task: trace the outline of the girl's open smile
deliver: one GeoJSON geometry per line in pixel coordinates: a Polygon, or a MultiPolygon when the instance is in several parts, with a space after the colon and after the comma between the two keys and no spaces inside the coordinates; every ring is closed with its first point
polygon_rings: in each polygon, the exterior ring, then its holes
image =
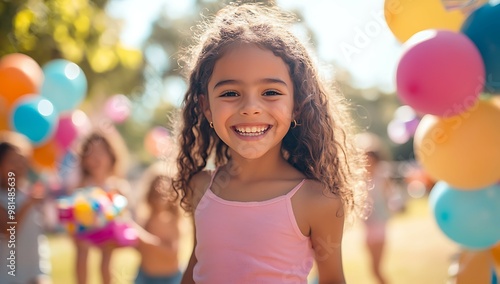
{"type": "Polygon", "coordinates": [[[249,141],[250,140],[257,140],[262,138],[272,127],[272,125],[266,124],[249,125],[245,125],[239,124],[241,125],[236,125],[231,127],[238,137],[242,138],[241,139],[249,141]]]}

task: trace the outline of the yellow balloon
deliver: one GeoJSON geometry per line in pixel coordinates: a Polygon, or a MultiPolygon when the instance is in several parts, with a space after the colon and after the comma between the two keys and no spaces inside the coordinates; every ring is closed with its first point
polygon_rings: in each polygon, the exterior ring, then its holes
{"type": "Polygon", "coordinates": [[[389,27],[397,39],[403,43],[416,33],[423,30],[430,29],[443,29],[455,31],[459,31],[463,22],[466,17],[460,10],[447,11],[440,0],[385,0],[384,6],[385,18],[389,27]]]}
{"type": "Polygon", "coordinates": [[[91,205],[86,202],[75,202],[74,209],[74,213],[76,221],[81,224],[88,227],[93,225],[95,220],[95,215],[93,211],[91,205]]]}
{"type": "Polygon", "coordinates": [[[467,111],[456,116],[446,118],[442,118],[430,115],[425,115],[419,124],[414,139],[414,147],[416,156],[426,171],[437,180],[442,180],[459,189],[477,189],[491,185],[500,180],[500,108],[489,101],[480,101],[467,111]]]}

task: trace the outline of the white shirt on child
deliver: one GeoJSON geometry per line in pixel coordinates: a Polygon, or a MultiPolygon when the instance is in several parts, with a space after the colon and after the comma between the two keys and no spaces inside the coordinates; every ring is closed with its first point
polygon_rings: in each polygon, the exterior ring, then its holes
{"type": "MultiPolygon", "coordinates": [[[[0,234],[0,283],[5,284],[25,284],[37,277],[48,273],[50,269],[50,261],[48,255],[48,242],[43,233],[41,222],[42,221],[41,204],[36,204],[26,214],[21,224],[16,224],[15,235],[15,247],[9,248],[9,242],[10,234],[0,234]],[[9,258],[11,250],[15,250],[15,277],[8,274],[11,270],[8,266],[10,262],[9,258]]],[[[26,202],[29,197],[22,190],[16,190],[15,200],[16,202],[16,210],[18,213],[22,205],[26,202]]],[[[2,190],[0,196],[0,206],[6,210],[8,206],[8,195],[6,190],[2,190]]]]}

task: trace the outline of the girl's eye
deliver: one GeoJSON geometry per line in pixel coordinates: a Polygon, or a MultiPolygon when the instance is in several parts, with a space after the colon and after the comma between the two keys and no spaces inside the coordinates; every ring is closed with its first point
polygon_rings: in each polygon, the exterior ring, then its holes
{"type": "Polygon", "coordinates": [[[236,92],[232,91],[227,91],[229,92],[225,92],[220,95],[220,97],[235,97],[239,95],[236,92]]]}
{"type": "Polygon", "coordinates": [[[264,94],[266,96],[277,96],[282,94],[274,90],[267,90],[269,91],[265,91],[264,94]]]}

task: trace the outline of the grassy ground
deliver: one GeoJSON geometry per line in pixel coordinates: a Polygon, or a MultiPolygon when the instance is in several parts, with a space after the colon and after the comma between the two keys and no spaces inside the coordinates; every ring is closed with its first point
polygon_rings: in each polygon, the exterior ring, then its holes
{"type": "MultiPolygon", "coordinates": [[[[447,271],[451,256],[457,251],[457,246],[450,242],[437,228],[429,213],[426,199],[420,199],[411,201],[406,212],[394,218],[389,224],[388,241],[384,258],[383,269],[391,283],[419,284],[423,283],[432,284],[445,283],[447,278],[447,271]]],[[[343,245],[344,267],[347,283],[375,284],[370,272],[368,256],[364,243],[364,227],[360,224],[355,224],[345,232],[343,245]]],[[[49,236],[52,259],[52,275],[54,284],[70,284],[75,283],[73,266],[74,258],[74,249],[69,239],[64,236],[49,236]]],[[[112,260],[112,272],[115,279],[114,283],[132,283],[140,257],[133,248],[124,248],[117,250],[112,260]]],[[[89,263],[90,274],[89,283],[96,284],[101,283],[98,274],[99,256],[97,251],[91,251],[89,263]]],[[[186,239],[183,248],[181,258],[185,264],[190,253],[190,240],[186,239]]]]}

